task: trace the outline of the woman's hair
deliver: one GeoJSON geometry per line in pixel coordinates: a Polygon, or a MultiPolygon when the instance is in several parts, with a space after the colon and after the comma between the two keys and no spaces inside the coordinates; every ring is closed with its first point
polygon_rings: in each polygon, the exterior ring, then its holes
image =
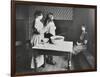
{"type": "Polygon", "coordinates": [[[85,24],[81,24],[83,25],[80,27],[82,27],[86,28],[85,24]]]}
{"type": "Polygon", "coordinates": [[[84,27],[86,32],[87,32],[87,28],[85,24],[82,24],[81,28],[84,27]]]}
{"type": "Polygon", "coordinates": [[[34,14],[34,18],[38,18],[37,17],[42,15],[43,14],[42,11],[36,11],[34,14]]]}
{"type": "Polygon", "coordinates": [[[38,34],[39,34],[39,33],[35,27],[35,20],[37,17],[42,15],[43,14],[42,11],[36,11],[34,14],[34,18],[32,26],[33,33],[38,34]]]}
{"type": "Polygon", "coordinates": [[[50,17],[49,16],[54,14],[52,13],[48,13],[44,22],[44,26],[46,26],[48,22],[49,23],[51,21],[52,21],[50,17]]]}

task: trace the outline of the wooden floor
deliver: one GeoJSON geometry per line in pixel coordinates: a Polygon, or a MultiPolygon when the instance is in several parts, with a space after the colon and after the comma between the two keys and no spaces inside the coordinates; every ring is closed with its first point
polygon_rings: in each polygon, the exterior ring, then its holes
{"type": "MultiPolygon", "coordinates": [[[[38,72],[42,72],[55,71],[63,71],[61,70],[66,71],[67,71],[67,59],[65,59],[65,56],[53,56],[53,58],[56,63],[55,65],[48,64],[46,63],[45,67],[42,67],[38,68],[38,72]]],[[[17,67],[17,71],[20,72],[24,72],[22,71],[28,72],[33,71],[34,73],[34,69],[31,69],[30,66],[24,66],[26,65],[22,66],[21,68],[17,67]],[[22,69],[22,67],[23,67],[23,68],[22,69]],[[25,70],[25,68],[26,68],[26,69],[25,70]]],[[[23,62],[23,64],[24,64],[24,63],[23,62]]],[[[19,66],[20,66],[20,65],[19,64],[19,66]]]]}
{"type": "Polygon", "coordinates": [[[53,58],[56,63],[56,65],[51,65],[46,63],[46,66],[45,67],[41,67],[39,68],[39,72],[43,72],[52,71],[67,71],[67,65],[68,67],[67,63],[67,59],[65,59],[65,56],[53,56],[53,58]]]}
{"type": "MultiPolygon", "coordinates": [[[[23,47],[17,47],[16,50],[16,71],[17,73],[34,72],[34,69],[31,69],[30,66],[31,60],[31,56],[32,54],[25,50],[24,49],[23,47]]],[[[93,60],[95,59],[91,56],[90,58],[89,56],[91,55],[89,53],[85,52],[83,53],[79,53],[78,55],[73,55],[72,58],[72,66],[71,70],[80,70],[84,69],[93,68],[90,66],[94,66],[93,60]],[[84,53],[87,55],[85,56],[84,57],[84,53]],[[88,57],[88,58],[87,60],[86,57],[88,57]],[[87,62],[91,61],[90,62],[90,63],[87,62]]],[[[53,58],[56,63],[56,65],[45,64],[47,65],[43,68],[43,67],[38,68],[38,72],[54,71],[59,71],[63,70],[67,71],[66,66],[67,68],[67,61],[66,56],[53,56],[53,58]]]]}

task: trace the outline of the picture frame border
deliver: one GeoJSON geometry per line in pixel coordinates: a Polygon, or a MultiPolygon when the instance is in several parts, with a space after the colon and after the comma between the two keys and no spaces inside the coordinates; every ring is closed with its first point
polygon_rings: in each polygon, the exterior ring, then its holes
{"type": "Polygon", "coordinates": [[[57,3],[43,2],[28,1],[19,1],[11,0],[11,75],[12,77],[17,76],[23,76],[34,75],[38,75],[53,74],[68,73],[77,73],[86,72],[90,72],[97,71],[97,6],[95,5],[89,5],[77,4],[73,4],[61,3],[57,3]],[[75,70],[65,71],[59,71],[45,72],[35,72],[37,73],[33,72],[21,73],[16,73],[16,45],[15,47],[16,43],[16,5],[39,5],[37,6],[41,5],[46,6],[51,6],[58,7],[56,6],[60,7],[58,6],[63,7],[68,7],[83,8],[94,8],[95,10],[95,30],[94,28],[95,32],[94,30],[95,34],[95,38],[94,36],[95,44],[95,50],[94,48],[95,52],[95,55],[94,53],[95,57],[95,65],[94,69],[79,70],[75,70]]]}

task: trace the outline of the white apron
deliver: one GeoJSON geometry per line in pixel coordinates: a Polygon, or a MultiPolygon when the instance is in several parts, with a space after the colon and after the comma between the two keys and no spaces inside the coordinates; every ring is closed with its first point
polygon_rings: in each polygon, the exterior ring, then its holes
{"type": "MultiPolygon", "coordinates": [[[[36,20],[35,25],[35,27],[40,34],[34,34],[31,39],[31,44],[34,44],[34,46],[39,45],[37,44],[41,43],[41,39],[45,38],[44,37],[44,35],[42,31],[43,26],[42,22],[41,22],[38,20],[36,20]]],[[[42,55],[38,55],[36,58],[37,67],[39,67],[44,64],[44,56],[42,55]]],[[[35,66],[34,65],[34,56],[32,56],[31,65],[32,70],[35,66]]]]}

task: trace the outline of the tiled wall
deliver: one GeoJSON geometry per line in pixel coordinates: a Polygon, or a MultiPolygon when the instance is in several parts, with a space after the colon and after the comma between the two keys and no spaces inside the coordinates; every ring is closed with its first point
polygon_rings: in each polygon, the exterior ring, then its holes
{"type": "MultiPolygon", "coordinates": [[[[28,30],[30,31],[26,31],[30,33],[28,33],[29,35],[29,40],[31,38],[31,34],[32,30],[31,31],[32,27],[32,23],[34,18],[34,12],[37,10],[39,10],[43,12],[44,16],[44,19],[49,12],[53,13],[55,21],[56,20],[71,20],[72,22],[73,18],[73,8],[67,7],[60,7],[46,6],[30,6],[29,11],[29,29],[28,30]]],[[[66,25],[67,25],[67,24],[66,23],[66,25]]]]}
{"type": "Polygon", "coordinates": [[[72,20],[73,18],[73,10],[72,9],[74,8],[65,7],[61,7],[47,6],[32,6],[34,9],[34,11],[39,10],[43,11],[44,15],[45,15],[50,12],[52,12],[54,14],[54,18],[57,20],[72,20]]]}

